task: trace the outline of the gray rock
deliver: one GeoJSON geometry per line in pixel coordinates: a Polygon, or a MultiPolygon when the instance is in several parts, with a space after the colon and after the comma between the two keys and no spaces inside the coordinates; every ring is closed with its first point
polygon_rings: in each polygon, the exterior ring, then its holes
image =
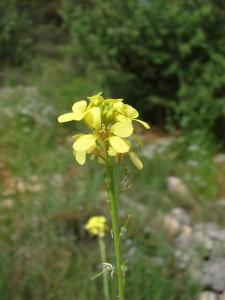
{"type": "Polygon", "coordinates": [[[201,293],[199,297],[199,300],[218,300],[217,294],[213,293],[215,292],[207,291],[205,291],[201,293]]]}
{"type": "MultiPolygon", "coordinates": [[[[128,197],[124,195],[123,195],[122,199],[121,199],[124,204],[125,205],[131,209],[132,209],[141,214],[142,215],[146,215],[144,214],[148,213],[148,210],[146,208],[146,206],[136,201],[135,201],[129,197],[128,197]]],[[[107,194],[106,195],[107,197],[107,194]]]]}
{"type": "Polygon", "coordinates": [[[220,241],[225,242],[225,229],[221,229],[217,224],[213,223],[207,223],[206,225],[205,223],[205,228],[206,232],[211,239],[212,237],[212,239],[220,241]]]}
{"type": "Polygon", "coordinates": [[[221,300],[225,300],[225,292],[223,293],[221,295],[220,294],[218,299],[221,300]]]}
{"type": "Polygon", "coordinates": [[[220,164],[225,163],[225,153],[221,153],[217,154],[214,158],[214,162],[218,164],[220,164]]]}
{"type": "Polygon", "coordinates": [[[169,215],[168,215],[164,217],[164,224],[167,235],[169,238],[173,238],[177,236],[181,230],[181,226],[178,220],[177,220],[171,216],[169,215]]]}
{"type": "Polygon", "coordinates": [[[174,195],[184,198],[188,198],[192,197],[190,191],[187,186],[183,181],[183,180],[177,177],[173,176],[168,176],[166,180],[166,184],[167,186],[168,192],[174,195]]]}
{"type": "Polygon", "coordinates": [[[216,258],[208,261],[204,262],[203,267],[203,275],[202,282],[204,286],[204,287],[212,289],[213,291],[220,292],[224,292],[225,290],[225,258],[216,258]]]}
{"type": "Polygon", "coordinates": [[[218,205],[222,207],[223,208],[225,208],[225,198],[221,198],[223,199],[218,200],[218,205]]]}
{"type": "Polygon", "coordinates": [[[177,266],[180,270],[184,270],[185,269],[189,266],[191,257],[190,253],[184,253],[184,251],[180,250],[176,250],[174,253],[174,254],[176,258],[177,266]]]}
{"type": "Polygon", "coordinates": [[[207,251],[211,251],[213,249],[214,245],[213,241],[207,234],[205,229],[205,225],[203,224],[198,224],[194,226],[193,231],[193,239],[194,243],[201,244],[207,251]]]}
{"type": "Polygon", "coordinates": [[[189,246],[190,246],[190,245],[192,241],[192,228],[188,226],[183,226],[182,229],[181,234],[177,236],[176,240],[175,238],[175,243],[178,248],[185,248],[189,246]]]}
{"type": "Polygon", "coordinates": [[[186,225],[190,226],[191,224],[191,219],[189,215],[187,213],[183,208],[175,208],[170,211],[169,215],[175,219],[182,225],[186,225]]]}
{"type": "Polygon", "coordinates": [[[167,149],[173,141],[174,139],[170,137],[159,138],[155,143],[150,143],[147,145],[143,147],[142,153],[145,157],[149,159],[153,159],[155,155],[161,154],[167,150],[167,149]]]}

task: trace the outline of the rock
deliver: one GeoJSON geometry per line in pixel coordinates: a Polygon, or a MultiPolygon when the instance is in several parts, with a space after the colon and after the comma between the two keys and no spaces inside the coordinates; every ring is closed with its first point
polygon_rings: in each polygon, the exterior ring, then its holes
{"type": "Polygon", "coordinates": [[[170,146],[174,139],[170,137],[169,137],[160,138],[160,139],[154,143],[150,143],[145,146],[144,147],[142,151],[143,156],[144,156],[149,159],[153,159],[155,155],[160,154],[167,150],[168,146],[170,146]]]}
{"type": "Polygon", "coordinates": [[[223,208],[225,208],[225,198],[223,198],[218,201],[218,205],[222,207],[223,208]]]}
{"type": "Polygon", "coordinates": [[[221,153],[217,154],[214,158],[213,161],[218,164],[222,164],[225,163],[225,153],[221,153]]]}
{"type": "Polygon", "coordinates": [[[173,238],[177,236],[181,230],[181,226],[178,220],[177,220],[171,216],[168,215],[164,217],[164,223],[166,232],[169,238],[173,238]]]}
{"type": "Polygon", "coordinates": [[[193,231],[193,242],[201,245],[204,249],[208,251],[208,255],[216,257],[220,256],[222,257],[225,253],[225,229],[220,228],[217,224],[213,223],[209,223],[203,224],[199,223],[194,226],[193,231]]]}
{"type": "Polygon", "coordinates": [[[168,176],[166,181],[168,192],[175,195],[186,198],[191,197],[190,191],[189,190],[185,183],[179,178],[174,176],[168,176]]]}
{"type": "Polygon", "coordinates": [[[176,250],[174,253],[174,254],[176,258],[177,263],[177,267],[181,270],[185,270],[188,266],[190,264],[190,260],[191,258],[190,254],[186,252],[185,251],[185,254],[183,250],[176,250]]]}
{"type": "Polygon", "coordinates": [[[121,199],[126,206],[134,210],[142,215],[145,215],[148,211],[146,210],[146,206],[138,202],[131,199],[131,198],[124,195],[123,195],[122,199],[121,199]]]}
{"type": "Polygon", "coordinates": [[[181,232],[177,237],[175,241],[175,243],[177,246],[177,247],[181,248],[185,248],[189,246],[192,240],[192,228],[188,226],[183,226],[181,230],[181,232]]]}
{"type": "Polygon", "coordinates": [[[12,199],[5,199],[7,200],[3,200],[1,204],[3,208],[8,209],[9,209],[13,208],[14,204],[12,199]]]}
{"type": "Polygon", "coordinates": [[[220,295],[219,296],[218,300],[225,300],[225,292],[220,295]]]}
{"type": "Polygon", "coordinates": [[[188,148],[189,151],[191,152],[195,152],[199,151],[200,147],[199,149],[199,145],[193,144],[191,144],[188,148]]]}
{"type": "Polygon", "coordinates": [[[185,237],[192,235],[192,228],[190,227],[191,223],[191,219],[189,215],[186,213],[184,209],[180,208],[173,208],[164,218],[164,223],[166,231],[167,234],[169,238],[173,238],[175,237],[182,232],[183,233],[185,237]]]}
{"type": "Polygon", "coordinates": [[[175,208],[170,211],[169,215],[175,219],[182,225],[186,225],[190,226],[192,222],[191,223],[191,219],[190,217],[186,212],[184,209],[180,208],[175,208]]]}
{"type": "Polygon", "coordinates": [[[204,262],[203,267],[203,275],[202,282],[204,287],[212,289],[213,291],[220,292],[224,292],[225,290],[225,258],[217,258],[204,262]]]}
{"type": "Polygon", "coordinates": [[[217,294],[213,293],[215,292],[207,291],[205,291],[201,293],[199,299],[200,300],[218,300],[217,294]]]}
{"type": "Polygon", "coordinates": [[[26,192],[27,188],[25,183],[21,180],[18,180],[16,186],[19,193],[23,193],[26,192]]]}
{"type": "Polygon", "coordinates": [[[182,234],[183,234],[189,238],[190,240],[192,237],[192,235],[193,231],[191,226],[184,225],[182,228],[182,234]]]}
{"type": "Polygon", "coordinates": [[[196,224],[193,229],[193,241],[198,244],[199,244],[205,248],[206,250],[210,251],[212,250],[214,245],[213,241],[207,234],[205,230],[205,225],[200,223],[198,224],[196,224]]]}
{"type": "Polygon", "coordinates": [[[205,230],[208,236],[213,239],[216,240],[220,241],[225,242],[225,229],[221,229],[217,224],[213,223],[209,223],[205,224],[205,230]]]}
{"type": "Polygon", "coordinates": [[[188,160],[187,163],[187,165],[195,168],[195,167],[199,167],[197,166],[199,165],[197,161],[193,160],[188,160]]]}

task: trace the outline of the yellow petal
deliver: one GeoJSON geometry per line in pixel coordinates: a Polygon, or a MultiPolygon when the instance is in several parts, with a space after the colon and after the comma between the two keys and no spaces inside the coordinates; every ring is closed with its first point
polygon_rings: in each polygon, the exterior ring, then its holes
{"type": "Polygon", "coordinates": [[[124,100],[121,98],[116,99],[110,98],[107,99],[106,100],[105,98],[104,103],[113,104],[114,105],[116,103],[121,102],[124,100]]]}
{"type": "Polygon", "coordinates": [[[116,120],[119,122],[121,122],[132,123],[132,119],[130,118],[128,118],[122,115],[123,114],[119,114],[116,116],[116,120]]]}
{"type": "Polygon", "coordinates": [[[83,135],[84,134],[76,134],[72,136],[72,138],[74,141],[78,139],[79,137],[83,135]]]}
{"type": "Polygon", "coordinates": [[[132,119],[137,118],[139,115],[138,111],[134,108],[131,106],[127,104],[125,104],[125,112],[126,116],[132,119]]]}
{"type": "Polygon", "coordinates": [[[93,152],[96,147],[96,144],[93,145],[89,148],[86,150],[87,151],[85,152],[89,154],[93,152]]]}
{"type": "Polygon", "coordinates": [[[76,121],[82,120],[85,114],[87,107],[87,102],[84,100],[77,102],[72,106],[72,109],[74,114],[75,120],[78,120],[76,121]]]}
{"type": "Polygon", "coordinates": [[[100,107],[94,107],[90,109],[89,109],[84,118],[84,120],[87,126],[92,129],[99,130],[101,127],[101,112],[99,108],[100,107]]]}
{"type": "Polygon", "coordinates": [[[117,136],[124,138],[131,136],[133,132],[133,127],[131,123],[125,122],[127,123],[123,122],[117,122],[119,123],[115,123],[111,128],[111,132],[117,136]]]}
{"type": "Polygon", "coordinates": [[[113,108],[115,108],[119,113],[124,114],[125,112],[125,104],[121,101],[119,101],[113,104],[113,108]]]}
{"type": "Polygon", "coordinates": [[[117,136],[113,136],[109,138],[109,142],[111,146],[116,152],[120,153],[124,153],[128,152],[130,147],[129,146],[127,142],[121,138],[117,136]]]}
{"type": "Polygon", "coordinates": [[[74,150],[80,152],[87,152],[88,149],[90,149],[90,147],[95,146],[95,142],[97,138],[95,135],[91,134],[85,134],[80,137],[74,142],[73,147],[74,150]]]}
{"type": "Polygon", "coordinates": [[[88,97],[87,97],[93,105],[97,106],[103,102],[104,100],[105,99],[101,96],[102,92],[99,92],[98,94],[88,97]]]}
{"type": "Polygon", "coordinates": [[[136,121],[140,123],[142,125],[147,129],[151,129],[150,128],[149,124],[141,120],[137,119],[133,120],[136,121]]]}
{"type": "Polygon", "coordinates": [[[108,151],[108,155],[111,156],[116,156],[118,153],[111,147],[109,147],[108,151]]]}
{"type": "Polygon", "coordinates": [[[81,165],[83,165],[85,163],[86,159],[86,153],[84,152],[77,151],[75,155],[76,161],[81,165]]]}
{"type": "Polygon", "coordinates": [[[65,114],[64,114],[58,117],[58,122],[61,123],[71,121],[76,120],[75,117],[74,113],[67,113],[65,114]]]}
{"type": "Polygon", "coordinates": [[[141,170],[143,167],[143,165],[141,161],[137,155],[133,152],[129,152],[129,154],[130,158],[136,167],[141,170]]]}

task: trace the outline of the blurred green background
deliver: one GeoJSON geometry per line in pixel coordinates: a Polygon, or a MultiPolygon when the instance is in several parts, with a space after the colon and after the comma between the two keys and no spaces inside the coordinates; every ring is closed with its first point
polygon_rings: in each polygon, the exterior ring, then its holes
{"type": "MultiPolygon", "coordinates": [[[[0,0],[0,207],[0,300],[102,300],[101,279],[89,280],[99,269],[100,259],[96,240],[88,236],[84,229],[85,222],[92,215],[103,214],[108,217],[104,184],[104,170],[100,171],[95,162],[90,162],[84,167],[79,167],[72,156],[70,136],[80,129],[73,124],[61,126],[57,122],[57,116],[70,110],[74,102],[103,90],[105,97],[121,97],[140,111],[142,118],[151,124],[152,129],[146,133],[138,129],[143,139],[143,148],[139,151],[145,166],[142,172],[138,172],[129,164],[129,189],[117,188],[120,195],[121,222],[125,222],[127,215],[131,213],[132,219],[123,240],[123,252],[128,264],[126,299],[139,300],[194,300],[206,288],[219,296],[224,290],[204,281],[204,272],[197,276],[195,270],[207,260],[220,259],[225,255],[225,237],[220,252],[214,252],[202,242],[194,237],[200,225],[205,228],[210,224],[220,230],[225,226],[225,190],[224,186],[225,174],[225,11],[224,0],[74,0],[0,0]],[[177,251],[182,259],[189,254],[189,259],[185,266],[180,266],[177,251]],[[183,248],[179,238],[184,236],[188,246],[183,248]],[[187,252],[186,248],[192,248],[191,254],[187,252]]],[[[106,239],[108,262],[113,263],[111,237],[109,233],[106,239]]],[[[124,183],[125,171],[121,168],[118,172],[118,186],[124,183]]],[[[115,279],[110,279],[110,290],[115,299],[115,279]]]]}

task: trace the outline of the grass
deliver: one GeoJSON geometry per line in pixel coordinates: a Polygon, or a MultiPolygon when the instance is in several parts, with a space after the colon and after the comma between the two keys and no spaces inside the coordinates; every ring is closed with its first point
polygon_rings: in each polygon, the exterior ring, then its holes
{"type": "MultiPolygon", "coordinates": [[[[8,70],[5,84],[7,88],[1,91],[0,98],[1,135],[0,146],[0,172],[1,176],[0,191],[0,288],[1,300],[40,300],[103,299],[101,292],[101,280],[90,281],[90,277],[98,272],[99,257],[97,241],[90,238],[84,230],[84,225],[89,216],[96,214],[107,214],[104,186],[104,174],[93,161],[86,167],[81,168],[75,164],[70,148],[71,142],[67,137],[77,129],[70,125],[62,127],[57,124],[56,119],[57,115],[68,110],[76,97],[81,97],[97,92],[101,86],[100,76],[93,82],[93,73],[84,78],[77,75],[65,65],[52,61],[46,65],[45,62],[30,74],[23,73],[23,79],[15,72],[8,70]],[[21,86],[22,82],[31,85],[31,89],[21,86]]],[[[207,211],[213,204],[219,193],[218,177],[220,170],[211,162],[214,151],[211,142],[203,142],[199,135],[194,141],[187,138],[176,139],[163,153],[155,155],[152,159],[143,158],[145,167],[143,172],[137,174],[133,168],[129,167],[129,189],[121,193],[121,217],[124,222],[128,214],[133,215],[128,230],[124,237],[124,252],[129,262],[127,281],[127,299],[142,300],[168,300],[172,299],[187,300],[195,298],[199,288],[192,281],[187,272],[178,271],[175,264],[172,245],[165,237],[159,218],[165,212],[175,206],[186,206],[197,220],[211,218],[207,211]],[[172,199],[166,188],[166,178],[170,175],[176,175],[185,181],[194,195],[192,202],[187,198],[184,203],[179,199],[172,199]]],[[[110,234],[106,240],[109,262],[113,261],[110,234]]],[[[124,179],[124,170],[117,175],[119,185],[124,179]]],[[[115,281],[111,279],[111,291],[115,296],[115,281]]],[[[212,218],[218,221],[219,213],[212,218]]]]}

